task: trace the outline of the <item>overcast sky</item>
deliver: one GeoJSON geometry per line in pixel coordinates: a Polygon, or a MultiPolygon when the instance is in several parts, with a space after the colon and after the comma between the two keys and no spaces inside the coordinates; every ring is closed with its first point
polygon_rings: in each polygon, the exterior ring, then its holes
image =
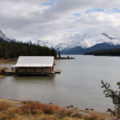
{"type": "Polygon", "coordinates": [[[113,37],[117,37],[120,38],[120,0],[0,0],[0,28],[7,36],[11,38],[15,38],[18,40],[26,41],[30,40],[34,41],[38,40],[42,40],[51,42],[52,44],[56,44],[62,41],[66,41],[69,37],[69,39],[73,38],[73,36],[77,36],[82,35],[86,33],[99,33],[103,32],[111,34],[113,37]]]}

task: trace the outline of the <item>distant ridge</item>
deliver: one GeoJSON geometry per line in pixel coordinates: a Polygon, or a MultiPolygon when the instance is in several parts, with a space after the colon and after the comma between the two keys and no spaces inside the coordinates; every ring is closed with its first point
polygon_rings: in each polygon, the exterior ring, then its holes
{"type": "Polygon", "coordinates": [[[107,43],[111,44],[116,45],[120,44],[120,39],[116,37],[113,37],[113,36],[106,33],[88,33],[79,35],[76,37],[72,36],[74,37],[72,39],[68,39],[65,41],[61,42],[55,46],[55,49],[58,50],[63,51],[63,50],[65,51],[72,50],[77,48],[77,50],[79,46],[80,47],[79,49],[81,48],[86,49],[96,45],[96,44],[107,43]]]}
{"type": "MultiPolygon", "coordinates": [[[[120,40],[118,38],[112,37],[106,33],[93,34],[89,33],[90,34],[85,34],[82,36],[80,36],[80,38],[75,40],[71,40],[65,41],[56,45],[57,46],[53,46],[48,42],[50,41],[37,40],[34,42],[33,42],[30,40],[31,41],[23,42],[27,44],[31,44],[38,45],[44,47],[48,47],[52,49],[56,49],[57,51],[61,51],[61,54],[83,54],[87,52],[92,52],[98,50],[113,49],[120,48],[120,40]],[[94,44],[94,45],[91,44],[95,43],[94,44]]],[[[18,41],[17,40],[8,38],[0,29],[0,40],[4,40],[8,42],[14,41],[18,41]]]]}
{"type": "Polygon", "coordinates": [[[7,37],[6,36],[0,29],[0,38],[7,41],[9,41],[11,40],[7,37]]]}
{"type": "Polygon", "coordinates": [[[60,52],[63,54],[83,54],[87,52],[92,52],[98,50],[112,49],[120,48],[120,47],[119,43],[118,45],[116,45],[109,43],[104,43],[106,42],[98,44],[97,44],[89,48],[83,48],[79,46],[72,48],[68,49],[64,49],[60,52]]]}
{"type": "Polygon", "coordinates": [[[98,50],[91,52],[86,52],[85,55],[89,55],[102,56],[120,56],[120,48],[116,48],[114,49],[108,49],[102,50],[98,50]]]}
{"type": "Polygon", "coordinates": [[[42,46],[34,44],[31,42],[30,41],[25,43],[26,42],[22,42],[10,39],[7,37],[6,37],[4,33],[3,34],[1,30],[0,33],[0,58],[6,58],[4,59],[13,58],[18,58],[20,56],[52,56],[56,57],[57,56],[56,52],[57,51],[51,48],[45,47],[47,46],[42,46]]]}

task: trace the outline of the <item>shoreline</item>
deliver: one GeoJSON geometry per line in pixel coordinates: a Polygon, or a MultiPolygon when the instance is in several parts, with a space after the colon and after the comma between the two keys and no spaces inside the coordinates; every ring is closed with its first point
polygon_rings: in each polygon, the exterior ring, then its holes
{"type": "Polygon", "coordinates": [[[54,58],[57,60],[67,60],[76,59],[73,57],[63,57],[59,58],[54,58]]]}
{"type": "MultiPolygon", "coordinates": [[[[100,119],[105,120],[115,120],[115,117],[110,115],[109,113],[105,112],[98,112],[91,110],[83,110],[72,108],[66,108],[59,106],[56,107],[60,108],[62,111],[63,109],[65,113],[66,111],[66,113],[71,111],[72,113],[70,114],[76,114],[76,116],[74,116],[74,117],[68,114],[68,115],[63,118],[69,118],[67,119],[62,119],[65,120],[70,120],[68,119],[73,120],[77,120],[75,119],[80,120],[86,120],[86,119],[83,118],[87,117],[88,117],[88,118],[87,120],[92,120],[90,119],[89,118],[93,117],[97,119],[94,120],[102,120],[100,119]]],[[[5,103],[10,104],[14,107],[12,108],[16,108],[21,106],[25,104],[23,103],[27,104],[25,103],[29,102],[31,101],[24,101],[20,100],[8,99],[0,98],[0,105],[5,103]]],[[[40,104],[42,104],[46,106],[55,106],[57,105],[51,104],[53,103],[45,104],[40,102],[40,104]]],[[[31,119],[31,120],[35,120],[36,118],[35,116],[31,114],[29,114],[30,116],[34,118],[35,117],[35,119],[31,119]]],[[[44,113],[44,115],[42,114],[44,117],[48,116],[49,114],[44,113]]],[[[50,115],[54,116],[52,117],[56,117],[55,113],[54,113],[50,115]]],[[[23,115],[21,115],[21,117],[25,117],[26,115],[26,119],[27,118],[26,114],[25,116],[23,115]]],[[[38,114],[39,117],[41,117],[41,114],[38,114]]],[[[34,105],[37,101],[34,103],[33,101],[34,105]]],[[[37,105],[39,105],[38,102],[37,105]]],[[[61,117],[60,120],[62,120],[61,117]]],[[[27,119],[28,120],[29,120],[29,118],[27,119]]],[[[52,120],[54,119],[49,119],[52,120]]],[[[58,118],[57,120],[59,120],[58,118]]]]}
{"type": "Polygon", "coordinates": [[[17,60],[18,59],[13,59],[9,58],[9,59],[0,58],[0,64],[16,64],[17,60]]]}
{"type": "MultiPolygon", "coordinates": [[[[17,59],[8,58],[10,59],[8,59],[0,58],[0,64],[16,64],[17,60],[17,59]]],[[[71,60],[76,58],[73,57],[63,57],[59,58],[55,58],[55,60],[71,60]]]]}

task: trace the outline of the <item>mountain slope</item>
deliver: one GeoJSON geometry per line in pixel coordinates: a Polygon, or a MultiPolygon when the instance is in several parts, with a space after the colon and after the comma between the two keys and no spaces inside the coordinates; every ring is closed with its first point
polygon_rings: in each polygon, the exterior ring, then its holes
{"type": "Polygon", "coordinates": [[[54,49],[43,46],[32,44],[32,42],[31,41],[24,43],[26,42],[18,42],[13,40],[6,37],[5,34],[2,33],[2,31],[0,31],[0,58],[6,58],[4,59],[11,58],[16,58],[20,56],[55,56],[56,58],[56,51],[54,49]]]}
{"type": "Polygon", "coordinates": [[[101,44],[97,44],[91,47],[86,49],[85,52],[90,52],[98,50],[113,49],[120,48],[120,44],[116,44],[116,45],[109,43],[99,43],[101,44]]]}
{"type": "Polygon", "coordinates": [[[108,49],[102,50],[97,50],[92,52],[88,52],[84,54],[86,55],[90,55],[101,56],[120,56],[120,48],[116,48],[112,49],[108,49]]]}
{"type": "Polygon", "coordinates": [[[79,46],[76,47],[68,49],[65,49],[61,50],[61,54],[83,54],[85,50],[85,49],[79,46]]]}
{"type": "Polygon", "coordinates": [[[89,48],[83,48],[79,46],[73,48],[67,49],[65,49],[61,50],[61,53],[64,54],[83,54],[87,52],[90,52],[98,50],[112,49],[120,48],[120,47],[119,43],[118,45],[116,45],[109,43],[104,43],[106,42],[98,44],[97,44],[89,48]]]}
{"type": "Polygon", "coordinates": [[[38,40],[34,43],[41,46],[43,46],[52,47],[48,41],[38,40]]]}
{"type": "Polygon", "coordinates": [[[0,29],[0,38],[6,41],[12,41],[12,39],[8,38],[0,29]]]}
{"type": "Polygon", "coordinates": [[[112,44],[115,45],[120,44],[120,39],[112,37],[109,35],[105,33],[91,34],[90,32],[89,34],[85,34],[80,36],[80,35],[76,38],[69,40],[65,40],[67,41],[62,42],[55,47],[56,51],[57,50],[65,51],[66,49],[68,50],[72,50],[79,46],[84,49],[90,48],[91,47],[97,44],[106,43],[112,44]]]}

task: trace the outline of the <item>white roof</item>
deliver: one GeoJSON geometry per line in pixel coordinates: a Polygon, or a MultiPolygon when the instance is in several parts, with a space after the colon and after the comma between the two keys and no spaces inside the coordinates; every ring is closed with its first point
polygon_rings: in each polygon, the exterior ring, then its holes
{"type": "Polygon", "coordinates": [[[54,57],[52,56],[20,56],[18,59],[18,60],[15,66],[13,67],[52,67],[54,64],[54,57]]]}

